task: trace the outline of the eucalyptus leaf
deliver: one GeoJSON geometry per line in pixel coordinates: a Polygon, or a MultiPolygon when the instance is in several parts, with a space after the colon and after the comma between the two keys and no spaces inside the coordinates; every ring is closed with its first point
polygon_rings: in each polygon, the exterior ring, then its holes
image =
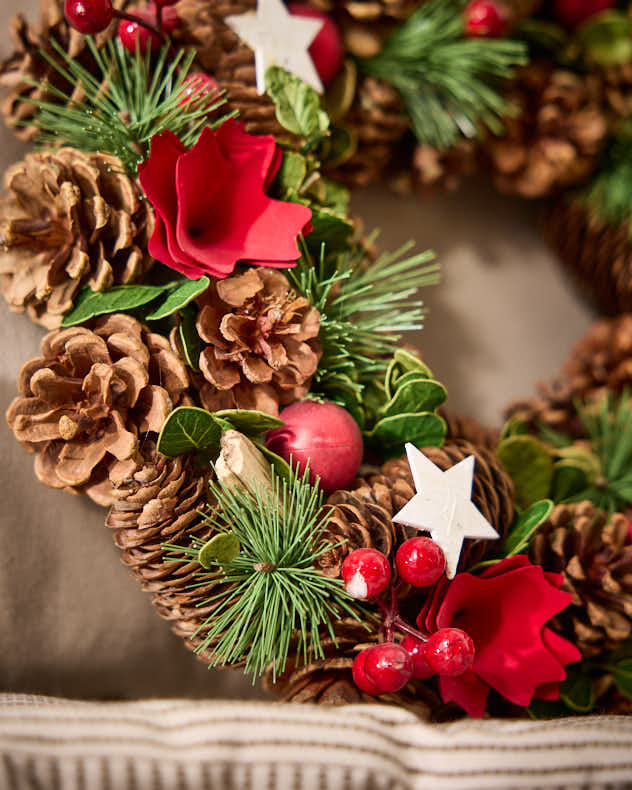
{"type": "Polygon", "coordinates": [[[175,457],[189,453],[204,452],[215,456],[219,455],[222,429],[211,413],[201,408],[183,406],[172,411],[165,421],[158,439],[157,450],[168,457],[175,457]]]}
{"type": "Polygon", "coordinates": [[[80,292],[71,311],[64,316],[61,327],[69,327],[86,322],[95,317],[116,312],[128,312],[151,302],[160,296],[172,287],[172,283],[165,285],[132,285],[116,286],[104,291],[93,291],[89,286],[85,286],[80,292]]]}
{"type": "Polygon", "coordinates": [[[592,679],[586,673],[572,668],[567,670],[567,677],[560,685],[560,698],[569,709],[577,713],[588,713],[595,707],[595,697],[592,679]]]}
{"type": "Polygon", "coordinates": [[[521,435],[525,435],[529,433],[528,426],[516,416],[512,416],[506,421],[501,430],[500,435],[500,441],[511,436],[521,435]]]}
{"type": "Polygon", "coordinates": [[[307,163],[305,157],[297,152],[285,150],[277,178],[279,184],[285,193],[292,192],[297,193],[306,177],[307,173],[307,163]]]}
{"type": "Polygon", "coordinates": [[[552,499],[556,502],[561,502],[575,495],[586,488],[588,484],[588,478],[584,469],[577,466],[571,461],[562,460],[555,463],[551,492],[552,499]]]}
{"type": "Polygon", "coordinates": [[[267,93],[275,105],[275,114],[278,121],[285,129],[309,142],[325,133],[328,127],[328,116],[320,107],[320,98],[313,88],[285,70],[276,66],[270,66],[266,71],[265,77],[267,93]]]}
{"type": "Polygon", "coordinates": [[[550,500],[545,499],[534,504],[519,515],[512,526],[501,547],[501,552],[503,557],[509,557],[520,553],[527,548],[531,538],[540,526],[549,516],[555,504],[550,500]]]}
{"type": "Polygon", "coordinates": [[[626,698],[632,700],[632,658],[628,658],[619,662],[616,666],[613,674],[613,678],[618,689],[626,698]]]}
{"type": "Polygon", "coordinates": [[[534,437],[527,435],[513,435],[502,440],[497,449],[496,453],[514,482],[516,501],[520,507],[527,508],[532,504],[549,496],[553,477],[553,459],[546,447],[534,437]]]}
{"type": "Polygon", "coordinates": [[[146,316],[146,320],[159,320],[169,316],[177,312],[185,307],[191,302],[207,290],[210,284],[210,280],[206,275],[196,280],[185,280],[180,283],[170,291],[160,306],[153,312],[146,316]]]}
{"type": "Polygon", "coordinates": [[[178,329],[180,339],[187,364],[195,371],[199,371],[199,359],[202,348],[202,341],[197,330],[196,323],[198,311],[195,306],[188,304],[180,313],[180,321],[178,329]]]}
{"type": "Polygon", "coordinates": [[[321,244],[325,244],[330,252],[332,248],[339,248],[346,244],[354,228],[352,220],[327,208],[317,208],[312,206],[312,216],[311,220],[312,230],[306,237],[306,241],[309,246],[320,248],[321,244]]]}
{"type": "Polygon", "coordinates": [[[198,555],[198,560],[202,567],[208,570],[217,565],[222,566],[228,565],[239,556],[241,550],[241,546],[238,538],[230,532],[216,534],[200,548],[198,555]]]}
{"type": "Polygon", "coordinates": [[[402,453],[406,442],[410,442],[418,447],[431,446],[441,446],[444,440],[446,431],[446,425],[443,419],[434,413],[415,413],[413,414],[401,414],[381,419],[368,434],[369,441],[378,446],[382,454],[392,456],[402,453]]]}
{"type": "Polygon", "coordinates": [[[293,477],[292,469],[285,459],[282,458],[272,451],[267,448],[263,442],[253,441],[254,445],[258,448],[273,468],[276,474],[280,479],[285,481],[289,484],[291,484],[293,477]]]}
{"type": "Polygon", "coordinates": [[[434,379],[432,372],[417,356],[403,349],[397,349],[394,354],[388,366],[385,378],[386,395],[389,400],[393,397],[395,390],[395,386],[398,381],[408,374],[415,374],[418,376],[429,379],[434,379]]]}
{"type": "Polygon", "coordinates": [[[531,719],[540,720],[554,719],[568,717],[569,713],[568,707],[560,700],[547,700],[534,698],[527,709],[527,713],[531,719]]]}
{"type": "Polygon", "coordinates": [[[281,427],[284,424],[282,420],[266,413],[254,410],[229,409],[217,411],[213,413],[214,418],[227,421],[236,430],[250,437],[261,435],[269,430],[281,427]]]}
{"type": "MultiPolygon", "coordinates": [[[[421,378],[409,378],[402,384],[398,381],[396,385],[396,391],[392,399],[383,407],[382,412],[385,417],[406,413],[425,412],[433,411],[444,402],[447,396],[447,391],[443,385],[433,380],[421,378]]],[[[413,374],[405,374],[409,377],[413,374]]]]}

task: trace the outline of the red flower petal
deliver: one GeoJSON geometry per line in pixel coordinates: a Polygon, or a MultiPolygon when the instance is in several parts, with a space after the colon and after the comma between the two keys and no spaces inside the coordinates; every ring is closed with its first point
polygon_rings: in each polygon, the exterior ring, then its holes
{"type": "Polygon", "coordinates": [[[483,718],[485,711],[490,688],[473,671],[469,670],[459,677],[439,677],[439,688],[443,702],[454,702],[460,705],[472,718],[483,718]]]}

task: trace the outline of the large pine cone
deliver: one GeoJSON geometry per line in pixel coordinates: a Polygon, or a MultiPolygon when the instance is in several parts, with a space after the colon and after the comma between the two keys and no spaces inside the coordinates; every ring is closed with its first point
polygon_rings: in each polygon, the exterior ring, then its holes
{"type": "Polygon", "coordinates": [[[154,225],[153,211],[135,182],[125,175],[119,160],[109,155],[83,153],[71,147],[58,150],[28,154],[25,159],[9,168],[4,177],[6,195],[0,199],[0,286],[11,310],[26,311],[30,318],[50,329],[59,327],[64,313],[69,310],[79,289],[87,284],[95,291],[141,279],[153,262],[147,252],[147,244],[154,225]]]}
{"type": "Polygon", "coordinates": [[[609,224],[596,217],[582,201],[563,196],[547,213],[544,222],[546,238],[582,288],[597,304],[602,311],[610,315],[632,310],[632,244],[630,240],[630,223],[626,222],[609,224]]]}
{"type": "Polygon", "coordinates": [[[527,198],[541,197],[583,181],[593,169],[603,146],[607,131],[607,122],[602,108],[599,81],[562,70],[554,70],[547,64],[535,63],[519,70],[517,78],[510,84],[506,98],[518,111],[517,116],[505,118],[505,136],[488,138],[484,145],[498,187],[504,192],[518,194],[527,198]]]}
{"type": "Polygon", "coordinates": [[[539,527],[530,549],[531,560],[546,570],[564,574],[563,588],[574,595],[572,605],[557,619],[557,627],[570,629],[574,641],[585,657],[591,657],[613,648],[629,637],[632,629],[632,547],[628,540],[628,518],[620,513],[609,515],[597,510],[589,501],[577,504],[556,506],[546,523],[539,527]]]}
{"type": "Polygon", "coordinates": [[[575,401],[594,401],[605,395],[609,391],[617,393],[632,385],[632,315],[623,315],[613,319],[605,319],[594,323],[578,342],[563,369],[562,374],[548,383],[540,383],[538,397],[514,402],[507,408],[506,417],[515,416],[534,430],[541,424],[577,437],[584,434],[577,415],[575,401]]]}
{"type": "Polygon", "coordinates": [[[199,366],[203,376],[200,392],[203,405],[210,411],[226,408],[254,409],[277,415],[280,405],[287,405],[308,393],[311,378],[315,372],[321,354],[317,339],[321,314],[304,298],[292,292],[288,279],[280,272],[260,267],[213,283],[201,299],[197,327],[200,338],[207,344],[200,353],[199,366]]]}
{"type": "Polygon", "coordinates": [[[168,413],[183,400],[189,382],[185,366],[172,352],[165,338],[150,331],[129,315],[116,314],[96,320],[92,329],[77,327],[50,332],[42,341],[42,356],[29,361],[22,367],[19,378],[19,396],[14,399],[7,412],[7,422],[26,451],[35,454],[35,474],[40,481],[52,487],[89,495],[97,504],[112,505],[112,486],[129,476],[143,462],[139,450],[148,434],[159,432],[168,413]]]}
{"type": "MultiPolygon", "coordinates": [[[[41,18],[38,26],[30,26],[21,14],[13,19],[11,29],[15,50],[0,65],[0,85],[10,90],[2,104],[2,111],[9,126],[15,128],[17,135],[28,140],[37,134],[37,129],[31,122],[38,109],[30,102],[44,100],[58,102],[59,98],[46,89],[48,84],[75,99],[81,91],[80,86],[70,84],[50,64],[42,55],[40,49],[59,62],[59,55],[51,48],[51,41],[55,40],[68,54],[95,75],[100,74],[95,62],[85,43],[85,36],[69,27],[64,16],[64,0],[41,0],[41,18]]],[[[116,19],[110,27],[94,38],[98,46],[115,34],[117,24],[116,19]]],[[[114,8],[123,9],[129,4],[129,0],[113,0],[114,8]]]]}

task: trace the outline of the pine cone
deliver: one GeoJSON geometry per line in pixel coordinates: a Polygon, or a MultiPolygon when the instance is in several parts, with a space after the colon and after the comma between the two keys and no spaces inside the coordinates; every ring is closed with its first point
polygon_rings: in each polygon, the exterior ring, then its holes
{"type": "Polygon", "coordinates": [[[506,417],[512,416],[524,422],[531,428],[536,428],[541,424],[574,436],[584,435],[577,416],[575,401],[596,401],[608,391],[617,393],[632,385],[632,315],[623,315],[613,319],[605,319],[594,323],[577,343],[560,376],[548,383],[540,383],[538,397],[513,402],[507,409],[506,417]]]}
{"type": "Polygon", "coordinates": [[[607,131],[607,124],[601,105],[599,82],[589,75],[585,77],[563,70],[553,70],[548,64],[534,63],[519,70],[517,78],[510,84],[506,98],[518,111],[517,116],[504,118],[505,132],[503,137],[489,137],[483,144],[494,174],[495,182],[501,191],[531,198],[544,196],[578,183],[585,179],[593,169],[603,145],[607,131]]]}
{"type": "Polygon", "coordinates": [[[582,202],[563,196],[545,215],[545,234],[548,241],[582,288],[597,304],[604,313],[615,314],[632,310],[632,244],[630,240],[630,226],[628,222],[608,224],[595,217],[582,202]]]}
{"type": "Polygon", "coordinates": [[[630,635],[632,628],[632,546],[628,541],[628,518],[620,513],[609,515],[597,510],[589,501],[577,504],[556,506],[548,520],[539,527],[530,549],[531,559],[547,571],[562,573],[564,577],[563,589],[573,594],[573,603],[559,618],[555,625],[561,630],[569,629],[584,657],[592,657],[617,646],[630,635]]]}
{"type": "Polygon", "coordinates": [[[448,411],[442,407],[438,411],[439,415],[443,418],[446,423],[447,428],[446,435],[446,440],[464,440],[476,446],[483,447],[493,453],[496,449],[500,439],[500,435],[498,430],[489,428],[480,424],[477,420],[448,411]]]}
{"type": "Polygon", "coordinates": [[[197,321],[198,334],[206,344],[201,353],[199,363],[203,377],[200,394],[204,407],[211,411],[226,408],[256,409],[276,416],[280,405],[286,405],[308,394],[311,377],[315,373],[321,351],[317,341],[320,315],[305,298],[299,297],[291,290],[288,280],[281,272],[259,267],[213,283],[200,300],[201,309],[197,321]]]}
{"type": "Polygon", "coordinates": [[[138,185],[123,173],[119,159],[105,155],[84,153],[72,148],[63,148],[59,150],[28,154],[25,159],[9,168],[4,177],[6,195],[0,199],[0,286],[11,310],[26,312],[31,319],[51,329],[59,326],[63,316],[72,306],[77,292],[86,284],[96,291],[142,279],[153,262],[147,252],[147,243],[153,229],[154,217],[151,207],[144,199],[138,185]]]}
{"type": "MultiPolygon", "coordinates": [[[[48,101],[59,102],[59,97],[47,90],[47,84],[75,98],[80,94],[80,86],[70,84],[41,54],[40,49],[59,62],[59,55],[51,48],[51,41],[55,40],[68,54],[95,75],[100,73],[92,56],[85,43],[85,36],[69,27],[64,16],[64,0],[41,0],[41,18],[38,27],[31,26],[21,14],[12,19],[11,34],[16,48],[0,65],[0,85],[8,89],[8,93],[2,104],[2,110],[8,125],[14,128],[18,136],[24,139],[32,139],[37,133],[37,128],[30,122],[38,111],[31,101],[48,101]]],[[[114,35],[117,25],[116,19],[110,27],[95,37],[95,43],[99,46],[114,35]]],[[[113,0],[114,8],[123,9],[129,5],[129,0],[113,0]]]]}
{"type": "Polygon", "coordinates": [[[479,142],[463,138],[448,149],[443,150],[427,145],[417,145],[412,159],[414,180],[420,187],[439,186],[449,190],[454,190],[458,188],[464,178],[472,175],[476,172],[478,161],[479,142]]]}
{"type": "Polygon", "coordinates": [[[602,70],[601,74],[603,82],[603,87],[605,102],[608,108],[617,119],[625,119],[632,114],[632,62],[629,61],[623,64],[602,70]]]}
{"type": "Polygon", "coordinates": [[[7,412],[7,422],[26,451],[35,454],[35,474],[40,481],[52,487],[89,495],[97,504],[112,505],[112,487],[135,471],[142,460],[139,450],[148,433],[159,432],[168,413],[184,399],[188,381],[186,368],[171,351],[165,338],[150,331],[128,315],[116,314],[96,320],[93,329],[75,327],[51,332],[42,340],[42,356],[31,360],[22,367],[19,378],[19,396],[14,399],[7,412]]]}

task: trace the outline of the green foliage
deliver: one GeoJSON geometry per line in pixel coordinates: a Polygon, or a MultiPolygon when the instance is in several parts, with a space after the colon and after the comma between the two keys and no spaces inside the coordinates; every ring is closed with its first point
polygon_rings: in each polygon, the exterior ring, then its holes
{"type": "Polygon", "coordinates": [[[362,425],[364,405],[376,383],[383,380],[403,332],[421,329],[424,312],[422,300],[415,298],[420,288],[438,282],[438,265],[431,262],[434,256],[431,251],[404,258],[411,246],[407,245],[394,253],[381,255],[375,262],[368,261],[363,249],[355,247],[335,256],[326,257],[323,251],[318,261],[314,261],[306,249],[295,269],[288,270],[287,275],[293,284],[321,313],[320,342],[323,352],[311,391],[345,405],[362,425]]]}
{"type": "Polygon", "coordinates": [[[545,445],[537,439],[528,435],[512,435],[502,440],[495,452],[514,482],[516,503],[522,508],[526,508],[538,501],[548,497],[553,479],[553,457],[545,445]]]}
{"type": "MultiPolygon", "coordinates": [[[[194,636],[201,637],[197,652],[212,648],[214,657],[212,665],[229,665],[244,662],[246,672],[257,678],[271,663],[276,674],[284,671],[292,640],[296,640],[297,661],[323,657],[320,630],[324,629],[335,642],[334,623],[345,615],[360,619],[360,609],[347,595],[341,581],[325,577],[313,567],[315,559],[330,547],[318,542],[329,517],[322,507],[322,495],[316,487],[310,485],[307,470],[302,478],[293,475],[291,481],[282,480],[273,472],[273,491],[257,491],[254,497],[239,490],[212,484],[210,488],[219,505],[207,522],[221,535],[232,535],[240,544],[240,555],[225,563],[205,553],[210,569],[196,573],[194,587],[220,581],[233,587],[211,596],[200,604],[213,609],[194,636]]],[[[171,561],[182,562],[182,557],[197,558],[204,544],[195,538],[190,547],[167,546],[171,551],[171,561]]]]}
{"type": "Polygon", "coordinates": [[[203,343],[197,330],[196,322],[198,311],[195,305],[189,304],[179,312],[178,332],[185,359],[190,368],[198,373],[199,369],[199,358],[203,347],[203,343]]]}
{"type": "Polygon", "coordinates": [[[381,51],[371,59],[358,61],[360,70],[392,84],[399,92],[410,116],[414,132],[421,142],[442,148],[449,147],[461,136],[476,138],[481,125],[498,134],[502,129],[501,118],[509,111],[499,88],[500,81],[510,77],[515,67],[527,63],[527,49],[523,42],[495,39],[464,37],[462,17],[463,0],[431,0],[421,5],[386,41],[381,51]]]}
{"type": "Polygon", "coordinates": [[[547,498],[532,505],[517,516],[510,530],[501,547],[501,557],[510,557],[521,553],[528,549],[528,545],[540,525],[546,521],[554,507],[554,503],[547,498]]]}
{"type": "Polygon", "coordinates": [[[174,457],[193,453],[203,460],[215,460],[219,456],[221,435],[224,431],[230,429],[238,430],[250,438],[258,438],[267,431],[284,425],[281,420],[265,413],[253,410],[223,410],[212,413],[197,407],[182,406],[173,410],[166,419],[158,439],[157,448],[163,455],[174,457]]]}
{"type": "Polygon", "coordinates": [[[281,67],[271,66],[266,71],[265,77],[267,93],[275,105],[275,114],[279,124],[290,132],[302,138],[308,147],[314,146],[329,130],[329,118],[327,114],[321,107],[320,98],[314,89],[298,78],[281,67]]]}
{"type": "MultiPolygon", "coordinates": [[[[52,85],[47,85],[46,90],[56,101],[25,100],[37,106],[38,111],[35,122],[40,131],[39,141],[57,145],[61,143],[83,150],[106,152],[118,157],[128,173],[135,175],[138,164],[146,158],[150,141],[153,136],[167,130],[172,131],[186,147],[193,145],[213,114],[226,102],[220,93],[197,96],[180,107],[184,81],[195,58],[195,52],[182,50],[175,53],[170,44],[166,44],[154,60],[150,52],[129,54],[118,39],[108,41],[100,50],[89,36],[85,40],[101,74],[94,76],[55,41],[50,42],[59,59],[42,50],[41,54],[70,85],[82,87],[82,97],[76,101],[52,85]]],[[[229,116],[225,116],[210,123],[214,128],[229,116]]]]}
{"type": "Polygon", "coordinates": [[[164,285],[134,285],[116,286],[103,291],[94,291],[86,285],[79,294],[72,309],[65,315],[61,325],[67,327],[83,323],[95,317],[116,312],[128,312],[161,300],[148,315],[143,316],[143,320],[160,320],[176,313],[185,307],[209,287],[210,281],[208,277],[204,276],[197,280],[182,280],[172,281],[164,285]]]}
{"type": "Polygon", "coordinates": [[[613,679],[620,693],[628,699],[632,700],[632,658],[627,658],[620,661],[614,666],[613,679]]]}
{"type": "MultiPolygon", "coordinates": [[[[585,188],[576,194],[576,199],[596,220],[608,224],[618,224],[629,223],[632,218],[632,125],[628,122],[610,144],[603,156],[595,175],[585,188]]],[[[632,233],[632,225],[628,231],[632,233]]]]}
{"type": "Polygon", "coordinates": [[[227,565],[234,561],[239,555],[241,551],[241,546],[238,539],[234,534],[226,532],[215,535],[200,547],[198,554],[198,561],[203,568],[209,570],[218,565],[222,566],[227,565]]]}
{"type": "Polygon", "coordinates": [[[580,27],[576,36],[576,44],[581,48],[584,61],[589,65],[610,68],[620,66],[632,60],[632,20],[626,11],[612,9],[596,15],[585,24],[580,27]]]}

